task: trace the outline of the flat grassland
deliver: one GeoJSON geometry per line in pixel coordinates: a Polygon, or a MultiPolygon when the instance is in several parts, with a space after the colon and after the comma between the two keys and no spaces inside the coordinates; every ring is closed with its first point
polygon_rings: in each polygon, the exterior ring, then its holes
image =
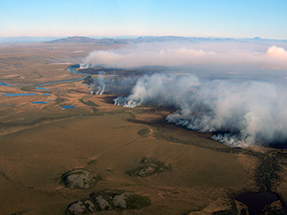
{"type": "MultiPolygon", "coordinates": [[[[71,203],[88,197],[89,193],[102,189],[110,189],[125,190],[151,198],[151,206],[135,210],[104,211],[99,214],[184,214],[201,213],[210,214],[220,211],[236,211],[234,197],[241,193],[263,190],[277,192],[283,201],[287,200],[287,183],[283,176],[287,174],[284,150],[280,150],[263,148],[249,149],[230,148],[210,139],[211,134],[203,134],[165,123],[165,118],[170,112],[162,108],[152,107],[138,107],[133,109],[116,106],[108,102],[114,95],[105,94],[100,96],[90,95],[87,86],[80,81],[44,85],[47,90],[30,87],[16,87],[0,86],[0,210],[2,215],[19,214],[27,215],[46,214],[65,214],[67,206],[71,203]],[[83,168],[96,173],[105,178],[93,187],[86,190],[70,190],[61,183],[61,175],[71,170],[83,168]],[[146,177],[130,177],[126,172],[138,166],[143,156],[171,164],[171,170],[146,177]],[[279,168],[262,166],[263,161],[271,157],[279,168]],[[3,95],[7,93],[36,93],[38,95],[9,97],[3,95]],[[74,105],[73,109],[62,109],[66,105],[74,105]],[[36,101],[43,101],[47,104],[31,104],[36,101]]],[[[28,85],[52,81],[84,78],[84,75],[71,73],[67,69],[69,63],[76,64],[92,50],[111,47],[100,47],[92,44],[88,45],[75,44],[63,45],[31,44],[27,45],[0,47],[0,81],[12,85],[28,85]]]]}

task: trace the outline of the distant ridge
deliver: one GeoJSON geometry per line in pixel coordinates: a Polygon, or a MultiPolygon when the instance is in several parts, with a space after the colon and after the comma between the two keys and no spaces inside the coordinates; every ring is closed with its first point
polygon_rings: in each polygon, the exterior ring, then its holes
{"type": "Polygon", "coordinates": [[[50,41],[44,42],[47,43],[93,43],[97,42],[97,39],[94,39],[87,37],[74,36],[74,37],[63,38],[50,41]]]}
{"type": "Polygon", "coordinates": [[[262,42],[282,42],[286,43],[287,40],[271,39],[265,39],[258,36],[251,38],[228,38],[206,37],[189,37],[175,36],[169,35],[171,36],[146,36],[123,38],[118,37],[104,38],[91,37],[79,36],[75,36],[62,38],[56,37],[30,37],[26,36],[14,37],[0,37],[0,43],[34,43],[39,42],[49,44],[73,44],[71,43],[77,44],[86,43],[102,45],[128,44],[146,43],[153,42],[189,42],[187,43],[206,42],[208,41],[213,42],[250,42],[252,43],[257,42],[261,43],[262,42]]]}
{"type": "Polygon", "coordinates": [[[90,43],[108,45],[120,44],[137,43],[141,43],[146,42],[144,43],[155,42],[193,42],[214,41],[223,42],[226,41],[235,41],[235,39],[229,38],[215,38],[209,37],[205,38],[197,37],[192,37],[170,36],[141,36],[137,38],[125,39],[115,39],[111,38],[95,39],[88,37],[78,36],[75,36],[71,37],[63,38],[45,42],[43,43],[53,44],[84,43],[90,43]]]}
{"type": "Polygon", "coordinates": [[[111,39],[107,38],[101,39],[95,39],[87,37],[75,36],[71,37],[70,37],[58,39],[50,41],[44,42],[45,43],[51,44],[68,43],[94,43],[107,45],[122,44],[127,44],[126,40],[122,39],[111,39]]]}

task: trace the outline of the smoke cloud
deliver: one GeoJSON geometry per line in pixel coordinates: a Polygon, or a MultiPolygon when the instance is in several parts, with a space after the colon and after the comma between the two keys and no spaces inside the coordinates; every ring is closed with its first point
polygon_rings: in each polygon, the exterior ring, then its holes
{"type": "Polygon", "coordinates": [[[153,74],[155,75],[141,77],[132,90],[131,94],[127,97],[119,97],[114,100],[116,105],[121,105],[125,107],[133,107],[150,104],[159,105],[172,106],[178,110],[167,117],[168,122],[175,123],[190,129],[202,132],[214,132],[213,139],[228,145],[233,146],[247,147],[257,145],[266,145],[272,143],[279,143],[283,144],[287,139],[287,104],[286,87],[280,87],[270,83],[253,81],[243,82],[234,82],[223,80],[204,81],[202,82],[195,76],[169,76],[161,74],[153,74]]]}
{"type": "Polygon", "coordinates": [[[99,72],[98,77],[95,79],[91,79],[90,83],[89,84],[90,94],[101,95],[104,93],[106,87],[104,75],[105,73],[103,72],[99,72]]]}
{"type": "Polygon", "coordinates": [[[238,71],[242,72],[242,69],[250,71],[271,69],[272,70],[287,70],[287,53],[283,48],[264,43],[260,44],[255,44],[234,42],[202,43],[163,43],[142,43],[115,50],[98,50],[90,53],[83,61],[82,66],[116,68],[133,68],[145,66],[157,66],[199,68],[198,66],[208,69],[212,68],[222,72],[231,72],[238,71]]]}
{"type": "Polygon", "coordinates": [[[169,68],[163,73],[143,76],[137,80],[132,78],[127,80],[128,85],[124,84],[125,78],[110,82],[110,88],[120,96],[114,100],[114,104],[132,108],[141,105],[155,105],[172,106],[176,111],[166,118],[168,122],[183,126],[187,128],[201,132],[212,132],[215,140],[231,146],[248,147],[258,145],[287,144],[287,89],[286,85],[287,69],[287,57],[286,44],[274,45],[267,42],[263,43],[240,42],[211,42],[177,43],[142,43],[115,50],[102,50],[91,52],[83,62],[83,66],[99,66],[109,68],[132,68],[146,66],[163,66],[169,68]]]}
{"type": "Polygon", "coordinates": [[[119,77],[116,75],[111,74],[107,74],[103,71],[100,71],[97,76],[90,79],[89,79],[87,83],[90,91],[90,94],[95,95],[101,95],[105,93],[110,93],[118,95],[128,95],[133,86],[136,84],[137,80],[135,77],[119,77]]]}

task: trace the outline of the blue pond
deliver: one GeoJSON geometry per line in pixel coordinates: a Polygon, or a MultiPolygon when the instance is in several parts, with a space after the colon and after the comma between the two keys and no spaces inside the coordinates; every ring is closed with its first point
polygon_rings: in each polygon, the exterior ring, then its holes
{"type": "Polygon", "coordinates": [[[3,82],[0,82],[0,85],[5,86],[12,86],[3,82]]]}
{"type": "Polygon", "coordinates": [[[20,93],[21,94],[4,94],[4,96],[11,97],[24,96],[28,96],[37,95],[39,94],[33,93],[28,93],[24,94],[20,93]]]}
{"type": "Polygon", "coordinates": [[[66,109],[71,109],[76,107],[74,106],[61,106],[61,108],[66,109]]]}
{"type": "Polygon", "coordinates": [[[13,104],[9,104],[5,105],[0,105],[0,107],[13,106],[15,105],[13,104]]]}
{"type": "Polygon", "coordinates": [[[50,89],[42,87],[35,87],[35,89],[42,90],[50,90],[50,89]]]}
{"type": "Polygon", "coordinates": [[[33,102],[30,103],[34,104],[46,104],[48,102],[40,101],[37,101],[33,102]]]}
{"type": "Polygon", "coordinates": [[[42,94],[42,96],[49,96],[51,94],[42,94]]]}

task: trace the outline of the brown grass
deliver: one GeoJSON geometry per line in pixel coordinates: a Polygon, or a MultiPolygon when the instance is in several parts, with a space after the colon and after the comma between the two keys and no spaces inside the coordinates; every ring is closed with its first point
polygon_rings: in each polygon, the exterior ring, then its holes
{"type": "MultiPolygon", "coordinates": [[[[165,123],[165,118],[170,112],[162,108],[141,107],[132,109],[111,105],[113,95],[94,96],[89,94],[87,87],[77,82],[70,82],[43,86],[50,89],[51,96],[41,96],[44,91],[28,88],[29,92],[36,92],[41,95],[24,97],[6,97],[0,94],[0,208],[1,214],[8,215],[19,212],[26,215],[47,214],[63,214],[66,208],[71,202],[88,197],[88,194],[98,189],[118,189],[130,191],[150,198],[152,202],[151,206],[137,210],[126,210],[122,214],[178,214],[190,211],[201,211],[210,212],[230,207],[228,200],[232,201],[231,197],[247,188],[253,180],[255,160],[249,156],[221,151],[230,148],[210,139],[211,134],[202,134],[165,123]],[[69,190],[60,183],[61,174],[76,168],[84,168],[104,176],[105,180],[101,181],[93,188],[86,190],[69,190]],[[124,173],[137,166],[142,157],[154,158],[159,161],[171,164],[171,171],[156,174],[149,177],[139,178],[131,177],[124,173]],[[74,109],[62,110],[61,105],[76,105],[74,109]],[[94,102],[97,106],[93,107],[85,104],[79,100],[94,102]],[[143,135],[137,133],[143,129],[149,129],[150,133],[143,135]],[[47,101],[46,105],[36,104],[31,104],[32,101],[47,101]],[[10,104],[14,106],[4,106],[10,104]]],[[[31,84],[64,79],[82,77],[82,75],[72,74],[66,70],[67,64],[49,64],[57,62],[65,62],[76,63],[90,51],[100,47],[85,45],[65,45],[61,46],[41,44],[41,45],[27,45],[12,47],[0,47],[0,81],[6,82],[10,84],[31,84]],[[84,50],[84,52],[72,52],[77,50],[84,50]]],[[[23,93],[20,88],[15,88],[0,86],[0,93],[23,93]]],[[[117,210],[112,212],[101,212],[101,214],[117,214],[117,210]]]]}

